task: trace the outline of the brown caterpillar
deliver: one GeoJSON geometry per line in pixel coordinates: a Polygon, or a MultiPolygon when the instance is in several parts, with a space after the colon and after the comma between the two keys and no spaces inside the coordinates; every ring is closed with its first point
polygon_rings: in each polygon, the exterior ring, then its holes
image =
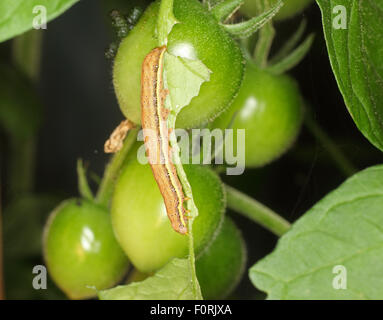
{"type": "Polygon", "coordinates": [[[168,217],[174,230],[182,234],[187,234],[187,211],[183,205],[186,200],[182,186],[177,174],[176,168],[172,161],[171,149],[169,143],[169,129],[167,126],[167,119],[170,111],[164,107],[165,101],[168,91],[164,89],[163,78],[163,73],[164,55],[166,51],[166,46],[162,46],[154,49],[145,57],[142,67],[141,84],[141,120],[144,133],[144,141],[146,150],[153,173],[165,203],[168,217]]]}

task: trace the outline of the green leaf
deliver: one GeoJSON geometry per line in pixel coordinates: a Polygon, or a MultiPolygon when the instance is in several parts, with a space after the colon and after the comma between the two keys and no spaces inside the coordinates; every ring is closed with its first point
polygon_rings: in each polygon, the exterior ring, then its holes
{"type": "Polygon", "coordinates": [[[203,83],[210,80],[210,75],[211,71],[199,60],[191,60],[186,58],[178,57],[165,53],[165,69],[164,78],[166,82],[165,86],[169,89],[169,99],[167,99],[167,107],[177,114],[181,109],[189,104],[193,97],[198,96],[200,88],[203,83]]]}
{"type": "Polygon", "coordinates": [[[383,10],[383,2],[371,0],[317,0],[322,12],[323,26],[332,68],[348,109],[354,121],[359,129],[371,143],[383,151],[383,39],[382,32],[383,10]],[[336,10],[345,8],[346,29],[334,28],[333,24],[339,26],[342,18],[341,11],[336,10]]]}
{"type": "Polygon", "coordinates": [[[52,20],[67,10],[79,0],[5,0],[1,0],[0,5],[0,43],[29,30],[32,29],[33,21],[41,12],[33,13],[33,9],[37,6],[43,6],[46,8],[47,22],[52,20]]]}
{"type": "Polygon", "coordinates": [[[249,272],[251,280],[256,287],[268,293],[268,299],[383,299],[383,165],[379,165],[365,170],[352,177],[318,203],[293,225],[292,229],[281,238],[274,252],[254,265],[249,272]],[[338,281],[335,266],[345,266],[346,289],[334,289],[333,281],[338,281]]]}
{"type": "Polygon", "coordinates": [[[153,276],[148,278],[144,281],[138,282],[123,286],[118,286],[111,289],[100,291],[98,295],[101,300],[190,300],[194,299],[192,289],[191,275],[189,267],[189,263],[187,259],[174,259],[153,276]]]}
{"type": "Polygon", "coordinates": [[[195,299],[202,299],[201,291],[196,274],[195,265],[194,244],[192,226],[194,218],[198,216],[198,209],[194,202],[192,190],[184,169],[180,158],[179,149],[175,132],[177,115],[183,108],[189,104],[192,98],[198,95],[202,84],[210,79],[210,70],[199,60],[193,60],[174,56],[166,53],[164,64],[164,86],[169,92],[164,106],[171,111],[170,112],[167,120],[168,128],[173,129],[169,139],[172,150],[173,161],[176,167],[177,173],[186,197],[190,199],[186,201],[186,208],[190,211],[189,216],[191,217],[188,221],[189,253],[189,267],[191,271],[192,292],[195,299]]]}

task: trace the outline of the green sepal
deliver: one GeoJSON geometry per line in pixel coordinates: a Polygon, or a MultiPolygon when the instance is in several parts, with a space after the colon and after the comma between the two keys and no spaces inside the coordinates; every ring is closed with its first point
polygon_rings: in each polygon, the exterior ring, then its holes
{"type": "Polygon", "coordinates": [[[279,0],[272,8],[266,11],[260,15],[249,20],[242,22],[234,24],[221,24],[230,34],[236,37],[241,38],[245,38],[250,36],[257,31],[264,25],[272,19],[278,12],[283,5],[282,0],[279,0]]]}
{"type": "Polygon", "coordinates": [[[231,17],[239,8],[244,2],[244,0],[226,0],[224,1],[219,3],[210,10],[213,15],[220,22],[225,21],[231,17]]]}

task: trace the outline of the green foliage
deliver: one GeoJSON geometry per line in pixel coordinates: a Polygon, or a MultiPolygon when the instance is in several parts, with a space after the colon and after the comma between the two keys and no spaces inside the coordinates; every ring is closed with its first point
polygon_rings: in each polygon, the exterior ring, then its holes
{"type": "Polygon", "coordinates": [[[46,8],[47,22],[57,17],[80,0],[27,0],[29,1],[21,0],[2,0],[0,3],[0,43],[29,30],[33,28],[33,19],[39,14],[33,12],[33,9],[38,6],[43,6],[46,8]]]}
{"type": "Polygon", "coordinates": [[[382,52],[383,44],[382,28],[383,10],[383,3],[379,1],[339,0],[317,0],[322,12],[324,31],[329,55],[333,71],[337,80],[339,88],[343,96],[348,109],[354,121],[359,129],[371,143],[383,151],[383,56],[382,52]]]}
{"type": "Polygon", "coordinates": [[[129,285],[123,286],[118,286],[112,289],[100,291],[98,295],[101,300],[193,300],[194,298],[192,288],[191,274],[189,268],[189,264],[187,259],[173,259],[153,276],[141,282],[135,282],[129,285]]]}
{"type": "Polygon", "coordinates": [[[254,265],[250,270],[250,278],[256,287],[267,292],[269,299],[383,299],[383,279],[380,274],[383,267],[383,217],[382,213],[383,203],[383,166],[374,166],[355,175],[318,203],[293,225],[292,229],[281,238],[274,252],[254,265]],[[339,265],[344,266],[347,271],[346,290],[334,289],[333,282],[336,276],[334,268],[339,265]]]}

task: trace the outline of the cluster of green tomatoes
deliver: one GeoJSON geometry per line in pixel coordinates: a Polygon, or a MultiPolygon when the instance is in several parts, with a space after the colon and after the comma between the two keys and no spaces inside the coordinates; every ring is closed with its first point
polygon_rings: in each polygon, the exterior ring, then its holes
{"type": "MultiPolygon", "coordinates": [[[[188,238],[173,231],[168,220],[164,203],[149,166],[139,164],[133,155],[123,168],[116,182],[109,206],[103,206],[87,199],[70,199],[59,205],[50,216],[44,232],[44,255],[50,275],[58,286],[72,299],[82,299],[97,295],[97,291],[121,283],[131,265],[142,274],[151,275],[175,257],[186,257],[188,252],[188,238]]],[[[168,39],[168,52],[176,54],[180,48],[186,48],[212,71],[210,80],[202,85],[200,92],[180,114],[177,121],[177,126],[184,129],[206,125],[210,128],[246,129],[246,167],[253,168],[262,166],[276,159],[289,148],[297,136],[302,122],[302,103],[298,87],[294,80],[286,75],[275,75],[245,59],[239,46],[208,10],[196,0],[174,0],[174,13],[180,23],[175,25],[168,39]]],[[[225,192],[218,175],[206,166],[186,165],[185,169],[192,188],[199,214],[193,225],[197,274],[204,297],[210,299],[226,297],[236,285],[243,274],[246,257],[245,245],[240,232],[231,219],[225,216],[225,192]]],[[[159,2],[154,2],[143,14],[136,25],[122,41],[114,61],[114,85],[122,113],[134,123],[140,124],[140,78],[143,59],[156,45],[155,30],[159,2]]],[[[302,10],[308,1],[289,0],[276,19],[289,18],[302,10]]],[[[243,11],[248,15],[258,14],[251,0],[245,2],[243,11]]]]}

